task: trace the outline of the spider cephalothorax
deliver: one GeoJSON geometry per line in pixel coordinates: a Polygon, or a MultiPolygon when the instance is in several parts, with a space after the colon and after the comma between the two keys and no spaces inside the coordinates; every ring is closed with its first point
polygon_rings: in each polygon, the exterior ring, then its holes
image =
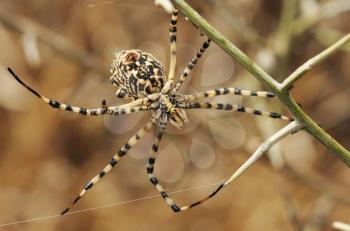
{"type": "Polygon", "coordinates": [[[116,95],[121,98],[130,97],[136,99],[144,97],[150,94],[160,92],[164,85],[166,76],[165,77],[164,68],[160,62],[154,57],[150,54],[139,50],[124,50],[116,53],[113,62],[111,66],[111,75],[110,80],[112,84],[117,86],[118,88],[116,95]]]}
{"type": "Polygon", "coordinates": [[[162,90],[167,79],[164,70],[163,65],[152,55],[146,52],[135,50],[123,50],[116,53],[111,68],[112,75],[110,78],[111,83],[119,88],[117,89],[116,95],[121,98],[130,97],[136,99],[148,96],[152,94],[152,99],[156,101],[152,104],[153,112],[153,118],[157,120],[161,119],[161,114],[165,114],[163,120],[168,119],[173,125],[179,129],[183,127],[184,122],[188,122],[188,121],[185,111],[176,107],[177,103],[174,96],[169,96],[169,90],[165,92],[162,90]]]}
{"type": "Polygon", "coordinates": [[[182,127],[185,122],[189,122],[184,109],[210,109],[230,111],[235,111],[243,113],[248,113],[259,116],[267,116],[271,118],[292,121],[292,119],[275,112],[266,112],[255,109],[233,104],[202,102],[202,100],[211,98],[221,95],[237,95],[261,97],[275,97],[272,92],[242,90],[235,88],[220,88],[198,93],[191,95],[184,95],[177,92],[197,62],[208,47],[211,40],[205,41],[202,46],[192,59],[176,81],[175,80],[176,52],[176,24],[178,11],[174,10],[170,23],[170,31],[171,57],[169,73],[166,77],[162,64],[150,54],[137,50],[126,50],[116,53],[111,69],[112,76],[110,78],[111,83],[118,88],[116,96],[126,99],[132,99],[132,101],[122,105],[107,107],[104,100],[101,108],[90,109],[73,106],[55,101],[41,95],[26,84],[9,68],[8,69],[12,76],[21,84],[47,104],[54,108],[90,116],[111,115],[116,115],[133,113],[141,111],[152,111],[152,119],[141,129],[136,134],[130,138],[126,144],[116,152],[109,163],[94,177],[87,183],[83,189],[70,206],[63,211],[62,215],[68,212],[70,208],[76,204],[85,194],[89,190],[109,172],[115,167],[121,158],[145,135],[146,131],[154,127],[156,128],[152,147],[148,161],[147,170],[148,178],[174,212],[182,211],[197,206],[212,197],[233,180],[233,176],[221,184],[217,189],[207,196],[200,200],[192,204],[180,207],[170,198],[161,185],[154,173],[154,166],[160,141],[167,122],[169,122],[178,128],[182,127]]]}
{"type": "Polygon", "coordinates": [[[168,96],[170,95],[160,93],[159,101],[158,102],[154,108],[153,115],[152,115],[154,119],[160,120],[160,118],[163,118],[163,120],[167,120],[165,122],[169,121],[170,123],[179,129],[181,129],[185,123],[189,122],[185,111],[182,109],[178,107],[178,103],[175,99],[174,96],[168,96]]]}

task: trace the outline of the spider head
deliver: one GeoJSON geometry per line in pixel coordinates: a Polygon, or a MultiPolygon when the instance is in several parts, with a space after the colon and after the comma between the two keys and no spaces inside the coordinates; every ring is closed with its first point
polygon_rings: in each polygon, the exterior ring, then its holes
{"type": "Polygon", "coordinates": [[[169,114],[169,120],[172,125],[179,129],[181,129],[184,125],[184,123],[188,123],[189,121],[186,114],[184,110],[179,108],[174,107],[170,109],[169,114]]]}
{"type": "Polygon", "coordinates": [[[166,77],[165,76],[164,68],[160,62],[150,54],[139,50],[134,49],[132,50],[123,50],[116,53],[113,62],[111,66],[111,73],[110,82],[114,85],[118,87],[117,96],[123,98],[126,96],[135,98],[139,98],[144,97],[149,94],[156,93],[160,92],[164,85],[166,77]]]}
{"type": "Polygon", "coordinates": [[[160,110],[158,110],[156,114],[155,112],[156,117],[154,118],[160,118],[161,113],[167,114],[168,121],[174,126],[179,129],[181,129],[184,125],[184,123],[188,123],[189,121],[187,117],[186,113],[183,109],[179,108],[174,104],[170,101],[172,101],[169,97],[168,95],[161,95],[160,100],[161,104],[160,105],[160,110]]]}

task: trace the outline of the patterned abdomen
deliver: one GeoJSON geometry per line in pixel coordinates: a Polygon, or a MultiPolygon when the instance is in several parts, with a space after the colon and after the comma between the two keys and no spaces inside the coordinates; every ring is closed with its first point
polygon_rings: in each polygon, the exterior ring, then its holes
{"type": "Polygon", "coordinates": [[[112,76],[109,78],[112,84],[118,87],[118,89],[116,93],[118,97],[125,98],[123,97],[141,98],[153,93],[159,93],[163,87],[166,80],[166,78],[162,64],[150,54],[139,50],[124,50],[116,53],[115,57],[111,66],[111,70],[112,76]]]}

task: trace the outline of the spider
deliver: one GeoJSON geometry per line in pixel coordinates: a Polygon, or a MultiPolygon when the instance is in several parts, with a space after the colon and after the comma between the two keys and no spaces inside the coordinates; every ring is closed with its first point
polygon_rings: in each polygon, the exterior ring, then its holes
{"type": "Polygon", "coordinates": [[[62,211],[61,215],[66,214],[86,193],[89,190],[117,165],[120,160],[145,134],[145,132],[155,126],[155,131],[153,143],[148,160],[147,171],[149,180],[164,199],[170,208],[175,212],[183,211],[196,206],[206,201],[215,195],[231,181],[227,180],[221,184],[212,193],[200,200],[191,204],[184,206],[178,206],[167,194],[154,173],[154,166],[160,141],[161,141],[163,133],[168,122],[179,129],[183,127],[184,123],[189,122],[184,109],[210,109],[241,112],[248,113],[259,116],[265,116],[288,121],[292,121],[293,119],[275,112],[265,112],[255,109],[233,104],[203,102],[202,100],[211,98],[222,95],[235,95],[265,97],[274,97],[273,92],[263,91],[256,91],[242,90],[235,88],[220,88],[194,94],[188,95],[178,93],[179,89],[189,74],[203,54],[209,46],[211,39],[207,39],[200,48],[176,81],[175,80],[176,54],[176,29],[178,10],[174,9],[171,18],[169,31],[170,33],[170,48],[171,52],[169,72],[167,76],[164,69],[160,62],[150,54],[137,49],[129,50],[124,50],[116,53],[111,68],[111,75],[110,79],[111,84],[117,87],[116,96],[123,99],[127,99],[132,100],[128,103],[117,106],[107,106],[106,101],[103,99],[101,107],[92,109],[83,108],[62,103],[48,98],[40,94],[25,83],[8,67],[8,72],[23,86],[47,104],[54,108],[90,116],[117,115],[133,113],[141,111],[150,111],[152,114],[150,121],[133,136],[121,148],[112,158],[110,162],[95,176],[87,183],[80,193],[68,207],[62,211]]]}

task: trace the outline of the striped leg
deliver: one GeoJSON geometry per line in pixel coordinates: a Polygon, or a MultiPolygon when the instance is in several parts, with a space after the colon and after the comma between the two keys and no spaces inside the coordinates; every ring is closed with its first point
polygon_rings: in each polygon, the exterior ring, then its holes
{"type": "Polygon", "coordinates": [[[275,112],[266,112],[251,108],[246,107],[239,105],[233,104],[213,103],[203,102],[205,103],[193,102],[191,103],[185,107],[182,108],[187,109],[193,109],[197,108],[204,109],[212,109],[230,111],[234,111],[247,113],[259,116],[266,116],[271,118],[284,120],[289,121],[294,121],[294,119],[280,114],[275,112]]]}
{"type": "Polygon", "coordinates": [[[108,109],[107,107],[107,111],[103,114],[117,115],[120,115],[134,113],[142,111],[148,111],[152,109],[148,106],[136,106],[134,107],[124,108],[108,109]]]}
{"type": "Polygon", "coordinates": [[[176,94],[174,93],[180,88],[182,84],[186,79],[190,72],[197,63],[200,58],[201,58],[203,54],[209,46],[211,41],[211,39],[207,39],[203,44],[202,47],[195,55],[189,63],[185,69],[182,73],[179,79],[176,84],[172,90],[172,94],[176,94]]]}
{"type": "Polygon", "coordinates": [[[178,212],[186,210],[202,203],[210,198],[216,194],[224,185],[224,184],[220,185],[218,189],[213,192],[213,193],[201,200],[197,202],[190,205],[180,207],[171,199],[157,179],[153,172],[154,172],[154,166],[156,158],[156,154],[158,150],[160,139],[161,141],[163,129],[159,128],[156,133],[155,136],[154,141],[150,155],[148,164],[147,169],[148,176],[151,183],[155,186],[157,190],[164,199],[169,206],[173,211],[174,212],[178,212]]]}
{"type": "Polygon", "coordinates": [[[115,115],[120,115],[133,113],[143,111],[148,111],[153,109],[152,107],[147,105],[145,106],[134,106],[121,108],[115,107],[107,107],[106,100],[103,100],[101,104],[101,107],[103,111],[102,113],[104,114],[115,115]]]}
{"type": "Polygon", "coordinates": [[[176,29],[178,10],[176,9],[174,9],[172,15],[170,23],[169,31],[170,35],[170,45],[171,55],[169,72],[168,76],[168,80],[174,80],[175,71],[176,63],[176,37],[177,27],[176,29]]]}
{"type": "Polygon", "coordinates": [[[208,200],[215,195],[225,186],[229,183],[231,183],[226,181],[225,182],[219,185],[217,189],[207,196],[200,200],[189,205],[183,206],[180,208],[179,207],[179,211],[182,211],[187,210],[201,204],[206,201],[208,200]]]}
{"type": "Polygon", "coordinates": [[[297,121],[290,123],[270,137],[260,145],[252,155],[226,180],[218,186],[216,190],[215,190],[210,194],[204,198],[198,201],[187,206],[183,206],[180,210],[182,211],[196,206],[206,201],[215,195],[222,189],[230,183],[232,182],[236,179],[242,174],[250,167],[266,152],[275,144],[288,134],[292,134],[302,128],[302,125],[297,121]]]}
{"type": "Polygon", "coordinates": [[[55,101],[41,95],[24,82],[14,73],[12,69],[8,68],[8,70],[13,77],[23,86],[28,90],[39,98],[44,102],[53,108],[76,113],[84,115],[94,116],[108,114],[118,115],[121,114],[126,114],[141,111],[148,110],[147,103],[148,105],[149,99],[147,98],[139,99],[127,104],[121,105],[120,106],[106,107],[102,106],[101,108],[90,109],[73,106],[55,101]]]}
{"type": "Polygon", "coordinates": [[[155,135],[154,140],[150,154],[150,156],[148,162],[147,171],[148,177],[150,181],[155,187],[157,190],[174,212],[176,212],[180,211],[180,209],[168,195],[154,174],[154,166],[156,158],[156,154],[158,150],[159,144],[162,137],[163,132],[164,128],[158,128],[155,135]]]}
{"type": "Polygon", "coordinates": [[[66,214],[75,204],[77,204],[80,199],[84,196],[86,192],[90,189],[115,166],[118,162],[132,147],[133,146],[145,135],[146,131],[153,127],[154,124],[153,121],[149,121],[146,125],[146,126],[139,130],[134,136],[130,138],[126,144],[112,157],[112,159],[108,165],[98,174],[89,181],[84,188],[80,193],[75,199],[71,205],[64,210],[61,214],[62,215],[66,214]]]}
{"type": "Polygon", "coordinates": [[[225,95],[235,95],[250,96],[263,97],[268,98],[275,97],[275,96],[272,92],[264,91],[257,91],[243,90],[235,88],[217,88],[219,89],[215,89],[190,95],[184,95],[180,97],[179,97],[181,101],[185,101],[190,102],[207,98],[212,98],[216,96],[225,95]]]}

